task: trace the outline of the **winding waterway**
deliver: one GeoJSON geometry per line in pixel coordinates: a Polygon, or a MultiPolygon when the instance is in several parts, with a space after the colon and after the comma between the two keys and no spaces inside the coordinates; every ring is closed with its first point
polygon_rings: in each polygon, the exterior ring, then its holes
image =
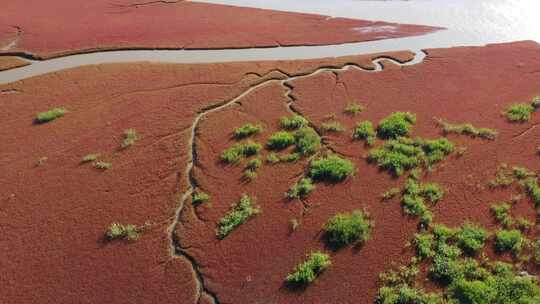
{"type": "Polygon", "coordinates": [[[6,71],[0,72],[0,84],[7,83],[43,74],[84,65],[111,63],[140,62],[142,61],[168,63],[201,63],[318,58],[343,56],[402,50],[410,50],[417,53],[420,49],[480,45],[521,40],[531,40],[540,41],[540,20],[537,15],[540,10],[540,2],[536,0],[427,0],[393,1],[337,0],[332,1],[322,0],[297,0],[293,1],[279,0],[231,0],[227,1],[209,0],[202,0],[199,2],[207,2],[329,15],[333,17],[343,17],[446,27],[448,29],[422,36],[335,45],[215,50],[140,50],[110,51],[68,56],[42,61],[31,61],[31,65],[6,71]]]}

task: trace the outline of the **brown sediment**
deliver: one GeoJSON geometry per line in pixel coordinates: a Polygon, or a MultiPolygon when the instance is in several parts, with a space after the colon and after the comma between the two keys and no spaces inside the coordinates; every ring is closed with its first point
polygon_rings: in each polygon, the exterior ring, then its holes
{"type": "Polygon", "coordinates": [[[106,0],[90,1],[57,1],[53,3],[34,0],[23,4],[16,1],[5,3],[2,10],[2,22],[5,26],[0,27],[0,46],[9,45],[9,47],[0,50],[0,54],[15,54],[36,59],[44,59],[72,54],[116,50],[143,49],[213,49],[246,48],[309,45],[324,45],[385,39],[426,34],[441,29],[436,27],[336,18],[319,15],[284,12],[242,7],[181,1],[135,1],[124,0],[111,2],[106,0]]]}
{"type": "MultiPolygon", "coordinates": [[[[67,304],[82,298],[90,302],[114,302],[247,303],[262,300],[278,303],[340,303],[371,302],[377,291],[377,274],[408,255],[402,248],[416,231],[417,221],[402,215],[398,200],[381,203],[380,194],[403,182],[365,162],[366,146],[350,139],[355,122],[368,119],[375,123],[393,111],[410,111],[418,114],[414,134],[429,138],[442,136],[432,117],[438,117],[499,130],[497,139],[489,142],[450,134],[448,138],[468,151],[461,157],[450,156],[424,178],[447,187],[447,196],[433,208],[436,222],[457,225],[468,218],[494,229],[489,212],[491,201],[508,199],[513,190],[487,190],[487,185],[501,161],[538,170],[536,147],[540,129],[531,127],[540,118],[535,115],[529,124],[509,124],[499,113],[511,103],[528,101],[538,94],[540,46],[532,41],[484,47],[428,50],[429,56],[422,64],[400,68],[387,63],[383,72],[371,73],[346,66],[376,69],[370,56],[315,60],[203,65],[122,64],[81,67],[10,84],[20,94],[0,95],[4,107],[0,119],[9,126],[0,130],[0,137],[4,138],[0,181],[6,190],[0,206],[0,224],[6,228],[0,245],[11,249],[3,258],[2,297],[12,302],[40,302],[44,299],[67,304]],[[262,165],[255,180],[248,184],[241,179],[243,166],[224,166],[218,159],[223,149],[234,143],[231,131],[247,122],[262,122],[266,130],[252,139],[264,143],[278,127],[279,116],[291,114],[291,108],[319,126],[330,112],[348,130],[325,137],[325,144],[353,161],[358,169],[355,176],[338,185],[317,184],[317,189],[306,198],[307,214],[302,203],[284,199],[284,193],[303,173],[308,160],[290,164],[262,165]],[[312,250],[327,250],[321,240],[321,227],[334,213],[365,208],[376,223],[369,241],[360,249],[348,248],[332,253],[333,265],[314,284],[298,292],[283,287],[284,276],[312,250]],[[221,241],[215,237],[216,224],[243,192],[255,196],[262,212],[221,241]],[[152,228],[136,243],[101,243],[103,231],[111,222],[136,223],[152,222],[152,228]],[[57,106],[65,106],[70,112],[64,117],[44,125],[32,125],[35,113],[57,106]],[[100,172],[87,165],[78,165],[82,155],[100,151],[104,160],[114,163],[112,170],[100,172]],[[141,139],[129,150],[118,151],[123,129],[135,128],[141,139]],[[194,208],[188,198],[193,185],[210,194],[210,201],[194,208]],[[363,104],[366,110],[354,117],[342,112],[351,101],[363,104]],[[187,175],[192,151],[195,158],[190,182],[187,175]],[[41,155],[49,159],[38,169],[33,165],[41,155]],[[290,219],[297,219],[301,225],[291,234],[290,219]],[[194,125],[196,134],[193,148],[190,142],[194,125]],[[170,256],[171,240],[176,248],[170,256]]],[[[531,202],[526,198],[516,206],[516,213],[533,219],[534,212],[531,202]]],[[[403,61],[412,59],[411,52],[387,55],[403,61]]]]}
{"type": "Polygon", "coordinates": [[[22,59],[18,57],[10,56],[0,56],[0,71],[8,70],[14,68],[25,66],[30,64],[29,62],[22,59]]]}

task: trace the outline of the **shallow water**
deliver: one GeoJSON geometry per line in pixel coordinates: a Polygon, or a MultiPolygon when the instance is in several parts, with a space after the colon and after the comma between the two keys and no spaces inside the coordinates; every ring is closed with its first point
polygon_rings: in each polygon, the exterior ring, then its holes
{"type": "Polygon", "coordinates": [[[329,15],[335,17],[344,17],[447,27],[446,30],[422,36],[328,46],[288,47],[224,50],[187,50],[117,51],[75,55],[43,61],[32,61],[32,65],[7,71],[0,72],[0,83],[6,83],[68,68],[84,65],[120,62],[137,62],[142,61],[176,63],[201,63],[290,59],[303,59],[352,55],[401,50],[410,50],[417,52],[422,49],[461,46],[479,45],[520,40],[535,40],[540,42],[540,19],[536,16],[540,10],[540,0],[423,0],[401,1],[328,0],[231,0],[227,1],[203,0],[199,2],[208,2],[329,15]]]}

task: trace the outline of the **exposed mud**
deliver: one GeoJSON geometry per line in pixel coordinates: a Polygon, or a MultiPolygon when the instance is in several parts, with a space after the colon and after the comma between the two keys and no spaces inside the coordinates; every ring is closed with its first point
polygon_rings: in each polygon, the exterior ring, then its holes
{"type": "Polygon", "coordinates": [[[18,57],[8,56],[0,56],[0,71],[3,71],[28,65],[30,64],[29,62],[22,59],[18,57]]]}
{"type": "Polygon", "coordinates": [[[72,54],[116,50],[151,49],[224,49],[335,44],[376,40],[425,34],[441,29],[433,27],[328,17],[319,15],[282,12],[259,9],[184,1],[144,1],[124,0],[112,2],[108,0],[88,1],[58,1],[52,2],[34,1],[29,2],[12,1],[3,5],[0,15],[3,24],[9,24],[13,26],[0,29],[0,42],[5,42],[6,47],[0,50],[0,55],[16,55],[32,59],[44,59],[72,54]],[[365,28],[380,28],[380,31],[361,31],[365,28]]]}

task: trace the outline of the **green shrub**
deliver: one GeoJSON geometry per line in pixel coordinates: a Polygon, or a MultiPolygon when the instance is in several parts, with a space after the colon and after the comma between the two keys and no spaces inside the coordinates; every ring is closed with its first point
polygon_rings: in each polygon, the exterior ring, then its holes
{"type": "Polygon", "coordinates": [[[384,139],[395,139],[399,137],[405,136],[409,136],[413,126],[416,122],[416,117],[414,114],[407,112],[395,112],[379,122],[377,129],[378,136],[384,139]]]}
{"type": "Polygon", "coordinates": [[[415,247],[417,255],[420,259],[424,259],[427,258],[432,257],[435,255],[435,251],[433,249],[435,242],[433,234],[424,233],[422,234],[415,234],[415,236],[412,243],[415,247]]]}
{"type": "Polygon", "coordinates": [[[442,298],[439,294],[433,293],[428,293],[421,289],[413,288],[406,284],[401,285],[393,286],[385,286],[379,289],[377,297],[375,301],[376,304],[440,304],[444,303],[442,298]]]}
{"type": "Polygon", "coordinates": [[[501,203],[499,204],[495,204],[491,206],[491,210],[496,220],[504,226],[507,227],[511,226],[513,223],[513,221],[510,215],[510,211],[511,207],[509,204],[505,203],[501,203]]]}
{"type": "Polygon", "coordinates": [[[261,145],[255,142],[249,141],[245,143],[239,143],[235,144],[224,151],[221,155],[221,160],[227,163],[236,163],[240,161],[240,159],[258,154],[261,149],[262,149],[261,145]]]}
{"type": "Polygon", "coordinates": [[[112,163],[105,162],[101,161],[98,161],[94,163],[94,167],[98,169],[104,170],[111,169],[112,167],[112,163]]]}
{"type": "Polygon", "coordinates": [[[512,171],[515,178],[520,179],[518,180],[524,179],[528,177],[533,177],[537,175],[533,172],[532,172],[526,168],[522,167],[514,166],[513,168],[512,166],[512,171]]]}
{"type": "Polygon", "coordinates": [[[252,217],[260,213],[260,208],[253,206],[252,198],[244,194],[236,206],[233,207],[231,211],[224,216],[220,221],[218,225],[218,229],[217,234],[218,238],[222,239],[229,235],[232,231],[252,217]]]}
{"type": "Polygon", "coordinates": [[[457,233],[458,232],[454,229],[442,224],[437,224],[433,226],[433,233],[436,239],[441,243],[445,243],[453,238],[457,233]]]}
{"type": "Polygon", "coordinates": [[[523,244],[523,237],[521,231],[517,230],[500,230],[496,232],[495,243],[495,247],[498,252],[505,252],[510,251],[516,254],[520,252],[522,248],[523,244]]]}
{"type": "Polygon", "coordinates": [[[432,203],[436,203],[443,198],[445,191],[438,184],[434,183],[426,183],[421,185],[421,195],[427,199],[432,203]]]}
{"type": "Polygon", "coordinates": [[[540,238],[537,239],[537,240],[532,243],[532,245],[533,261],[534,261],[536,265],[540,265],[540,238]]]}
{"type": "Polygon", "coordinates": [[[497,167],[497,172],[495,178],[489,182],[489,186],[493,188],[500,187],[506,187],[510,185],[514,182],[514,177],[513,172],[509,169],[507,164],[503,163],[502,163],[497,167]]]}
{"type": "Polygon", "coordinates": [[[251,181],[257,178],[258,175],[256,171],[251,169],[247,169],[246,171],[245,169],[243,176],[246,181],[251,181]]]}
{"type": "Polygon", "coordinates": [[[124,139],[121,145],[122,148],[124,149],[129,147],[135,144],[135,143],[138,139],[138,137],[137,133],[135,129],[126,129],[124,132],[124,139]]]}
{"type": "Polygon", "coordinates": [[[240,127],[235,129],[234,133],[234,137],[239,140],[240,139],[246,138],[253,135],[260,133],[263,129],[261,125],[257,124],[247,123],[240,127]]]}
{"type": "Polygon", "coordinates": [[[356,210],[351,213],[346,213],[338,214],[331,218],[324,226],[325,237],[329,245],[335,248],[340,248],[352,244],[362,245],[366,241],[368,240],[373,224],[369,219],[367,214],[361,210],[356,210]]]}
{"type": "Polygon", "coordinates": [[[353,136],[354,139],[365,140],[367,145],[372,146],[374,143],[376,139],[376,133],[374,128],[371,122],[369,121],[364,121],[358,123],[354,131],[353,136]]]}
{"type": "Polygon", "coordinates": [[[509,107],[505,114],[506,114],[507,119],[511,122],[525,122],[531,119],[531,115],[534,110],[533,106],[532,106],[528,104],[514,104],[509,107]]]}
{"type": "Polygon", "coordinates": [[[358,114],[363,111],[364,111],[365,107],[356,103],[350,103],[352,104],[348,104],[344,111],[344,112],[354,116],[358,114]]]}
{"type": "Polygon", "coordinates": [[[82,163],[86,163],[96,161],[99,157],[100,155],[96,153],[91,153],[93,154],[88,154],[83,157],[81,161],[82,163]]]}
{"type": "Polygon", "coordinates": [[[310,178],[302,178],[302,179],[289,189],[289,190],[286,194],[289,199],[292,199],[305,198],[309,193],[315,189],[315,186],[310,178]]]}
{"type": "Polygon", "coordinates": [[[342,181],[346,178],[354,173],[355,168],[354,164],[350,161],[342,158],[337,155],[332,154],[317,159],[312,161],[309,166],[309,176],[315,180],[319,181],[338,182],[342,181]]]}
{"type": "Polygon", "coordinates": [[[286,148],[294,144],[295,144],[295,139],[294,135],[288,132],[282,131],[275,133],[268,139],[267,146],[270,149],[277,150],[281,150],[286,148]]]}
{"type": "Polygon", "coordinates": [[[465,222],[457,233],[456,236],[458,246],[466,253],[473,254],[484,247],[486,241],[489,236],[488,232],[484,229],[475,224],[469,222],[465,222]]]}
{"type": "Polygon", "coordinates": [[[412,195],[406,194],[407,195],[404,195],[401,204],[402,202],[402,206],[404,213],[410,215],[415,216],[419,216],[423,214],[427,211],[427,207],[424,202],[424,199],[420,196],[416,195],[412,195]]]}
{"type": "Polygon", "coordinates": [[[533,223],[532,223],[528,220],[525,218],[518,218],[516,221],[516,225],[520,230],[525,231],[533,227],[533,223]]]}
{"type": "Polygon", "coordinates": [[[338,122],[335,121],[331,122],[322,123],[321,128],[324,132],[342,132],[345,130],[344,127],[338,122]]]}
{"type": "Polygon", "coordinates": [[[539,108],[540,108],[540,96],[537,96],[532,99],[531,105],[535,110],[539,108]]]}
{"type": "Polygon", "coordinates": [[[525,190],[529,197],[530,197],[537,207],[540,206],[540,187],[536,178],[528,178],[524,183],[525,190]]]}
{"type": "Polygon", "coordinates": [[[498,134],[498,132],[494,130],[486,128],[475,128],[472,124],[468,123],[460,124],[452,124],[445,121],[441,119],[437,120],[438,124],[442,127],[445,134],[453,133],[458,134],[462,134],[470,136],[474,138],[475,137],[486,138],[484,139],[494,140],[498,134]]]}
{"type": "Polygon", "coordinates": [[[270,164],[275,164],[279,162],[280,160],[280,159],[276,153],[273,152],[269,154],[266,159],[266,162],[270,164]]]}
{"type": "Polygon", "coordinates": [[[193,205],[198,205],[207,202],[210,198],[210,197],[207,193],[203,192],[196,192],[192,197],[192,201],[193,205]]]}
{"type": "Polygon", "coordinates": [[[57,108],[54,108],[48,111],[36,113],[36,122],[39,123],[45,123],[51,121],[52,121],[63,116],[68,112],[65,108],[61,107],[57,108]]]}
{"type": "Polygon", "coordinates": [[[254,159],[249,160],[246,166],[246,169],[249,170],[255,171],[262,165],[262,161],[258,158],[254,158],[254,159]]]}
{"type": "Polygon", "coordinates": [[[294,133],[296,149],[295,147],[296,152],[304,156],[312,155],[318,151],[321,147],[321,139],[319,135],[313,129],[308,127],[303,127],[305,128],[301,128],[294,133]]]}
{"type": "Polygon", "coordinates": [[[483,304],[490,304],[495,303],[496,291],[490,286],[484,282],[480,281],[473,281],[459,280],[451,289],[452,297],[458,300],[457,304],[458,303],[483,304]]]}
{"type": "Polygon", "coordinates": [[[319,274],[326,269],[331,266],[331,261],[330,256],[324,253],[320,252],[312,252],[307,260],[300,264],[296,266],[293,272],[287,275],[286,280],[289,284],[296,285],[305,285],[313,282],[319,274]]]}
{"type": "Polygon", "coordinates": [[[292,130],[294,130],[306,127],[310,124],[309,123],[304,117],[294,114],[291,118],[287,117],[281,117],[280,122],[280,126],[285,129],[292,130]]]}
{"type": "Polygon", "coordinates": [[[105,233],[105,238],[109,241],[120,239],[125,239],[129,241],[137,241],[140,237],[140,233],[143,231],[144,227],[138,227],[134,225],[130,224],[125,225],[118,223],[112,223],[108,228],[105,233]]]}

